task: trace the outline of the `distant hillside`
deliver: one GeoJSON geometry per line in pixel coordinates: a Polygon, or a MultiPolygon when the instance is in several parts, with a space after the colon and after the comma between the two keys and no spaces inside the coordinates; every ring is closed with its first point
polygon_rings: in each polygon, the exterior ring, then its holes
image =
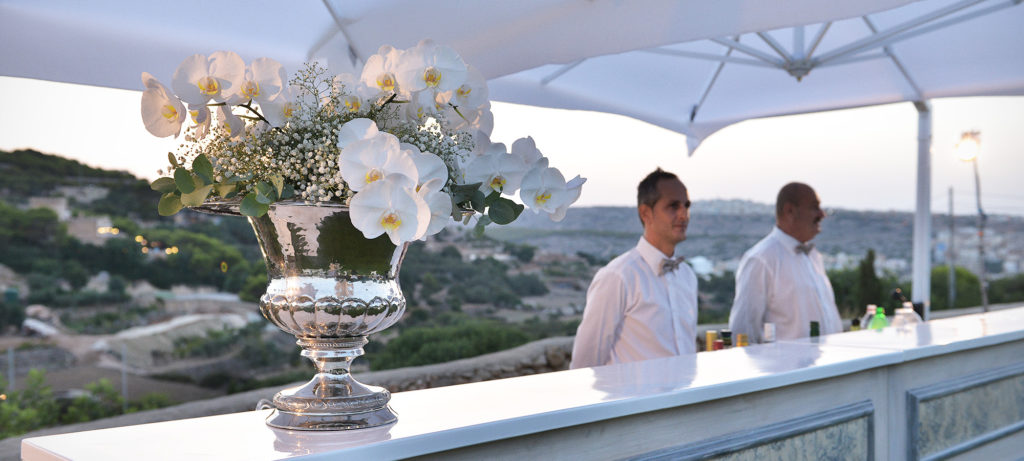
{"type": "Polygon", "coordinates": [[[105,198],[86,203],[75,204],[75,208],[97,213],[118,216],[136,216],[157,219],[156,205],[159,200],[158,194],[150,189],[147,182],[137,178],[127,172],[106,170],[87,166],[77,161],[32,150],[19,150],[12,152],[0,152],[0,199],[13,204],[19,204],[34,196],[57,195],[57,188],[61,186],[94,186],[106,188],[109,192],[105,198]]]}

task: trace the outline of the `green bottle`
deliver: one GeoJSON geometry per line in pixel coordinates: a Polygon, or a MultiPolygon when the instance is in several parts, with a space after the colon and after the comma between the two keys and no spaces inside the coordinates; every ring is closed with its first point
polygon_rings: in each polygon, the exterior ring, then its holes
{"type": "Polygon", "coordinates": [[[875,316],[870,320],[869,328],[873,330],[880,330],[890,325],[885,315],[885,311],[883,307],[879,306],[876,311],[875,316]]]}

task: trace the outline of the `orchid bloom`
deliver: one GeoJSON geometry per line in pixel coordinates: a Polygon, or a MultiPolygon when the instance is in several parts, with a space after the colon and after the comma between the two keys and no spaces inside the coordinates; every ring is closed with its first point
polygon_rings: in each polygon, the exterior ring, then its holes
{"type": "Polygon", "coordinates": [[[488,89],[486,80],[480,72],[474,67],[468,65],[468,72],[465,82],[456,89],[441,93],[439,97],[443,102],[459,108],[461,112],[466,111],[470,111],[481,108],[488,104],[489,98],[488,89]]]}
{"type": "Polygon", "coordinates": [[[403,174],[413,181],[413,189],[418,178],[416,166],[409,152],[402,150],[398,138],[389,133],[379,132],[369,138],[349,143],[341,151],[339,158],[339,171],[343,179],[353,191],[359,191],[371,184],[393,174],[403,174]]]}
{"type": "Polygon", "coordinates": [[[469,108],[458,108],[458,113],[453,106],[444,106],[444,112],[453,130],[460,131],[478,131],[489,135],[493,132],[494,124],[494,118],[493,114],[490,110],[490,104],[486,103],[483,107],[475,109],[469,108]]]}
{"type": "Polygon", "coordinates": [[[230,108],[226,106],[218,106],[217,109],[218,119],[219,125],[228,131],[230,138],[236,138],[244,132],[244,123],[241,118],[231,112],[230,108]]]}
{"type": "Polygon", "coordinates": [[[368,185],[353,197],[350,203],[350,215],[353,225],[363,233],[364,237],[371,239],[386,233],[392,242],[396,245],[421,238],[426,232],[431,220],[431,210],[422,197],[414,191],[415,181],[402,174],[392,174],[368,185]]]}
{"type": "Polygon", "coordinates": [[[351,120],[343,125],[338,131],[338,147],[343,149],[348,145],[354,142],[376,137],[379,132],[377,125],[373,120],[365,118],[359,118],[351,120]]]}
{"type": "Polygon", "coordinates": [[[217,51],[208,57],[201,54],[195,54],[185,59],[176,70],[172,79],[172,87],[177,95],[185,102],[191,104],[204,104],[211,100],[223,101],[237,92],[245,77],[245,63],[235,52],[217,51]]]}
{"type": "Polygon", "coordinates": [[[185,118],[185,109],[181,101],[177,98],[161,83],[149,73],[142,72],[142,81],[146,88],[143,93],[141,101],[141,115],[146,129],[156,137],[178,136],[185,118]]]}
{"type": "Polygon", "coordinates": [[[395,70],[399,85],[405,91],[414,92],[428,89],[436,93],[456,90],[465,82],[468,74],[467,66],[459,55],[450,47],[435,44],[428,40],[424,40],[415,47],[406,51],[399,61],[398,65],[395,70]]]}
{"type": "Polygon", "coordinates": [[[402,143],[401,148],[410,155],[416,167],[418,179],[417,190],[427,186],[428,182],[439,190],[447,183],[449,176],[449,171],[446,163],[438,156],[430,152],[422,152],[414,145],[406,143],[402,143]]]}
{"type": "Polygon", "coordinates": [[[428,90],[411,93],[409,100],[400,111],[399,115],[402,120],[415,124],[422,124],[425,118],[434,116],[445,111],[444,106],[438,103],[435,94],[428,90]]]}
{"type": "Polygon", "coordinates": [[[285,125],[289,119],[293,118],[298,108],[297,104],[293,102],[293,98],[290,89],[286,89],[281,92],[273,99],[260,104],[261,113],[271,126],[276,127],[280,127],[285,125]]]}
{"type": "Polygon", "coordinates": [[[577,176],[565,184],[568,191],[568,195],[563,203],[552,213],[549,216],[552,221],[559,222],[565,217],[568,207],[570,206],[578,200],[581,194],[582,186],[586,181],[588,179],[577,176]]]}
{"type": "Polygon", "coordinates": [[[212,114],[208,107],[204,105],[188,105],[188,112],[192,122],[196,125],[190,140],[194,141],[203,139],[209,132],[212,119],[212,114]]]}
{"type": "Polygon", "coordinates": [[[333,79],[333,84],[335,91],[342,95],[341,100],[344,105],[337,110],[351,113],[363,113],[367,112],[380,92],[364,83],[353,75],[347,73],[338,75],[333,79]]]}
{"type": "Polygon", "coordinates": [[[396,76],[396,67],[403,58],[403,52],[386,45],[380,48],[377,54],[370,56],[367,60],[361,72],[360,80],[369,87],[377,91],[377,94],[389,94],[394,93],[402,95],[406,89],[401,87],[396,76]]]}
{"type": "Polygon", "coordinates": [[[493,142],[487,154],[474,159],[466,166],[466,183],[472,183],[481,182],[480,191],[486,195],[496,191],[506,195],[514,195],[519,188],[528,169],[519,159],[505,152],[504,144],[493,142]]]}
{"type": "Polygon", "coordinates": [[[543,154],[537,149],[535,142],[531,137],[519,138],[513,143],[510,151],[511,155],[517,157],[529,169],[536,167],[539,161],[544,158],[543,154]]]}
{"type": "Polygon", "coordinates": [[[546,167],[537,167],[528,172],[523,180],[520,193],[520,197],[524,204],[535,213],[544,212],[550,215],[554,214],[567,201],[570,196],[564,177],[557,169],[546,167]]]}
{"type": "Polygon", "coordinates": [[[419,187],[417,192],[428,206],[430,215],[428,224],[424,236],[434,235],[442,230],[450,220],[453,206],[451,196],[441,190],[446,181],[438,178],[434,178],[419,187]]]}
{"type": "Polygon", "coordinates": [[[262,105],[275,99],[287,85],[288,80],[286,71],[280,63],[268,58],[259,58],[250,63],[245,69],[244,77],[234,93],[229,96],[227,103],[233,105],[242,104],[250,100],[262,105]]]}

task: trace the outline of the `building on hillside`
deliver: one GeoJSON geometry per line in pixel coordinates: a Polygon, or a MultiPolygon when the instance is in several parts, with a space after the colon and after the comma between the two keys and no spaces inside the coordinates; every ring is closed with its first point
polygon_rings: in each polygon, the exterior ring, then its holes
{"type": "Polygon", "coordinates": [[[71,211],[68,205],[68,201],[66,197],[29,197],[28,209],[43,208],[50,209],[56,213],[59,221],[64,222],[68,221],[72,215],[71,211]]]}
{"type": "Polygon", "coordinates": [[[92,185],[85,185],[81,186],[59,186],[55,188],[56,192],[66,198],[73,199],[79,203],[90,203],[107,197],[109,193],[109,188],[92,185]]]}
{"type": "Polygon", "coordinates": [[[108,216],[87,216],[73,218],[68,221],[67,229],[68,235],[75,238],[83,243],[99,246],[102,246],[107,239],[120,237],[120,230],[113,226],[111,220],[108,216]]]}

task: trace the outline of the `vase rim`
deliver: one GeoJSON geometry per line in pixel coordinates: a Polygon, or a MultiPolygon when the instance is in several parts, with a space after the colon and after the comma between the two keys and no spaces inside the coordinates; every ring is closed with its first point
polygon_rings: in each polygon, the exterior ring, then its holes
{"type": "MultiPolygon", "coordinates": [[[[189,208],[198,212],[217,215],[243,216],[240,210],[242,198],[232,198],[230,199],[220,199],[208,200],[197,206],[189,208]]],[[[333,208],[342,211],[348,210],[349,207],[343,203],[330,201],[326,202],[316,202],[300,200],[281,200],[269,204],[270,207],[288,206],[289,207],[316,207],[333,208]]]]}

